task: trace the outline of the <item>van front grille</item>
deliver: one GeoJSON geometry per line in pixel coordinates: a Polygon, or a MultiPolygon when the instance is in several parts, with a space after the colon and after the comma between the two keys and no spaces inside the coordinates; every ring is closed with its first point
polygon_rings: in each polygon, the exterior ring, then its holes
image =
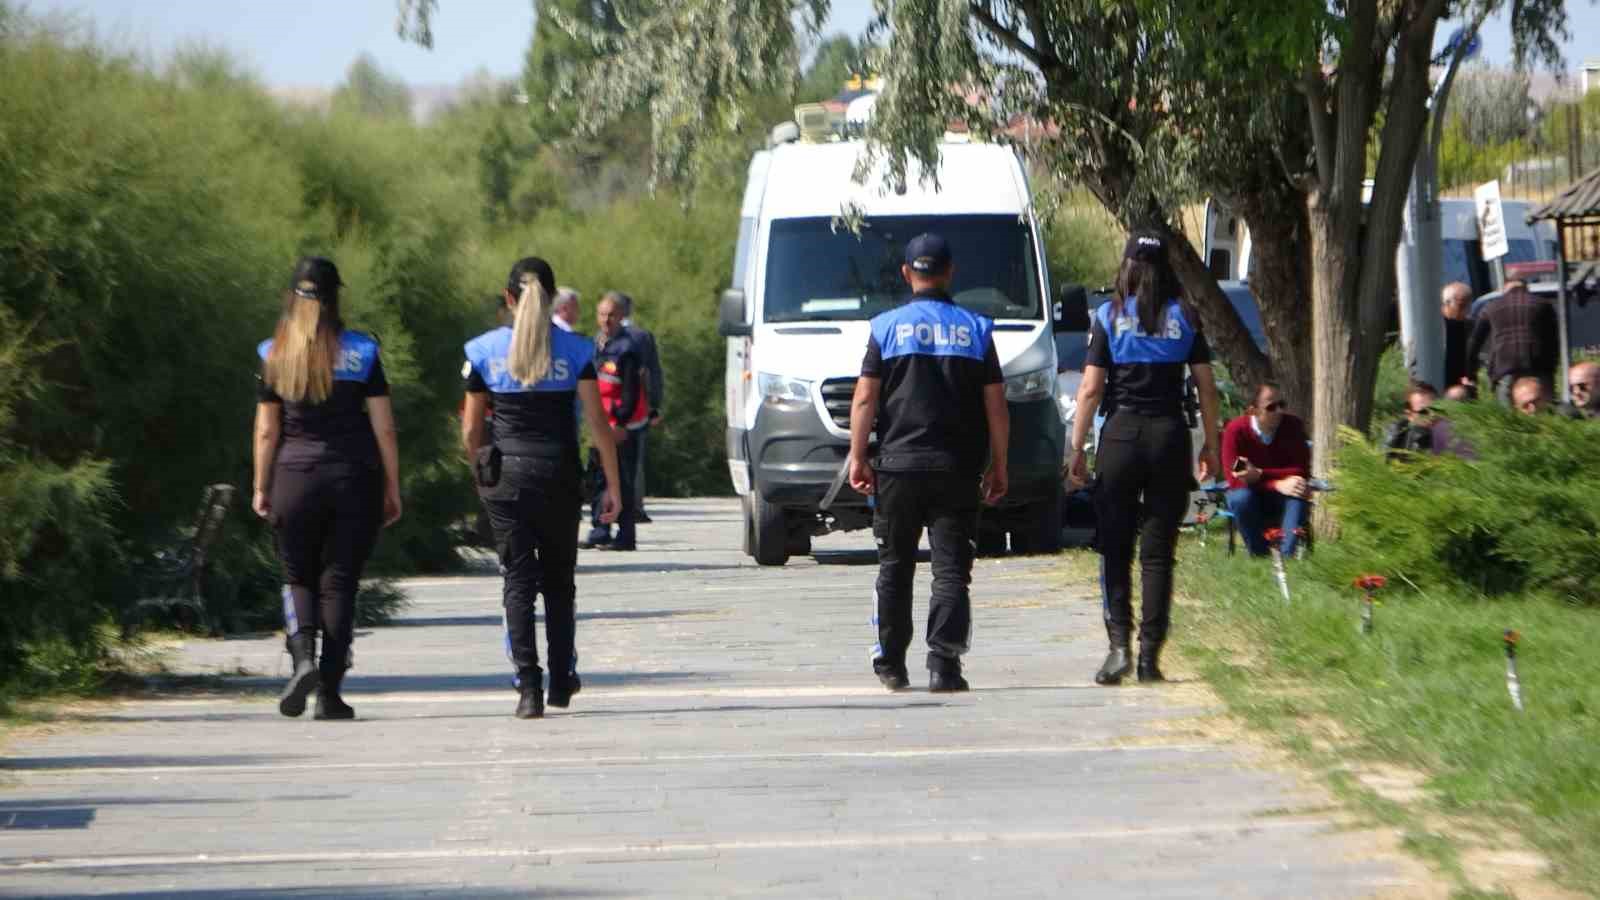
{"type": "Polygon", "coordinates": [[[848,432],[850,425],[850,410],[857,379],[852,377],[829,379],[823,382],[821,389],[822,398],[828,414],[837,428],[848,432]]]}

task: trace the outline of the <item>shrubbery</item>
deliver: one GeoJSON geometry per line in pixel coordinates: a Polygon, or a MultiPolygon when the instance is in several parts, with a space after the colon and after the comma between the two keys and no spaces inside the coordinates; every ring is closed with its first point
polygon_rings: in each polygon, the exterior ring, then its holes
{"type": "MultiPolygon", "coordinates": [[[[0,685],[93,669],[141,586],[134,574],[158,553],[182,544],[204,485],[231,482],[240,497],[211,556],[206,603],[227,628],[259,627],[278,618],[278,569],[269,534],[248,510],[256,344],[273,327],[285,278],[296,255],[316,252],[336,259],[347,285],[341,304],[348,324],[380,336],[400,427],[405,518],[383,536],[370,570],[377,575],[449,568],[476,501],[458,451],[461,345],[495,323],[495,305],[509,263],[529,253],[550,258],[562,282],[583,290],[587,331],[601,291],[621,289],[637,298],[639,322],[657,332],[669,378],[667,424],[652,442],[650,487],[657,494],[723,492],[722,340],[715,335],[715,294],[729,279],[741,166],[703,183],[692,205],[673,195],[644,196],[648,165],[636,134],[610,140],[617,153],[599,160],[533,142],[528,110],[490,86],[424,125],[343,102],[331,113],[283,106],[222,54],[186,51],[160,69],[60,27],[45,28],[0,4],[0,269],[0,685]]],[[[718,145],[730,160],[747,158],[747,134],[718,145]]]]}
{"type": "Polygon", "coordinates": [[[1378,572],[1420,591],[1439,589],[1486,595],[1537,592],[1592,606],[1600,604],[1600,480],[1593,475],[1596,453],[1600,448],[1600,425],[1551,415],[1528,417],[1491,403],[1441,404],[1459,436],[1475,450],[1476,461],[1450,456],[1419,456],[1396,462],[1386,461],[1384,451],[1352,436],[1339,455],[1338,491],[1327,496],[1341,525],[1340,541],[1319,547],[1314,564],[1336,583],[1346,583],[1360,572],[1378,572]]]}

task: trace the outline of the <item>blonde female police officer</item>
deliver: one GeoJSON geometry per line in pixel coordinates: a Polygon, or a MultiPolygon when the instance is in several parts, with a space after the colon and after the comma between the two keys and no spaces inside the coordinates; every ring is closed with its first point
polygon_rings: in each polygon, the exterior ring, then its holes
{"type": "Polygon", "coordinates": [[[549,668],[548,705],[565,708],[581,685],[576,669],[575,610],[576,521],[581,500],[574,395],[581,400],[592,444],[598,449],[609,488],[602,501],[602,520],[612,522],[621,508],[616,448],[599,400],[591,340],[554,326],[550,312],[556,289],[554,274],[545,260],[530,256],[518,261],[510,272],[503,299],[513,314],[513,325],[492,330],[465,344],[463,442],[474,465],[477,484],[494,532],[504,579],[503,595],[507,650],[515,669],[519,699],[515,716],[525,719],[542,717],[545,707],[534,627],[534,597],[543,591],[549,668]],[[492,401],[494,443],[486,443],[485,416],[492,401]]]}
{"type": "Polygon", "coordinates": [[[340,276],[332,261],[308,256],[297,264],[273,338],[259,344],[262,369],[255,428],[253,510],[272,522],[285,571],[284,605],[288,648],[295,668],[278,706],[283,716],[300,716],[310,693],[316,691],[315,719],[351,719],[355,713],[339,696],[352,638],[355,599],[361,574],[381,528],[400,518],[397,438],[388,387],[376,340],[365,333],[344,329],[338,312],[340,276]],[[319,666],[315,646],[319,627],[323,643],[319,666]]]}
{"type": "Polygon", "coordinates": [[[1192,374],[1200,395],[1205,438],[1198,465],[1201,480],[1218,473],[1218,406],[1208,344],[1182,305],[1161,238],[1138,234],[1128,240],[1117,284],[1117,296],[1095,312],[1073,430],[1067,476],[1078,485],[1088,481],[1084,448],[1089,428],[1103,399],[1107,417],[1098,441],[1095,501],[1102,566],[1104,615],[1111,651],[1094,678],[1099,685],[1117,685],[1132,669],[1130,641],[1132,631],[1131,569],[1135,536],[1139,538],[1143,598],[1137,676],[1140,681],[1160,681],[1159,654],[1169,628],[1175,539],[1191,492],[1191,439],[1183,409],[1186,366],[1192,374]]]}

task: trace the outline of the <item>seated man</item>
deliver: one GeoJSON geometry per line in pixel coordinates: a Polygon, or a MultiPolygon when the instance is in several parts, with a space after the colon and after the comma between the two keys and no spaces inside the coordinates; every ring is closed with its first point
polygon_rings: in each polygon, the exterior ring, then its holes
{"type": "Polygon", "coordinates": [[[1292,556],[1308,510],[1311,453],[1304,424],[1300,418],[1286,413],[1278,385],[1268,382],[1257,387],[1251,407],[1225,427],[1222,438],[1222,466],[1227,475],[1227,502],[1251,555],[1259,557],[1270,552],[1263,531],[1276,521],[1283,532],[1281,550],[1285,557],[1292,556]]]}
{"type": "Polygon", "coordinates": [[[1509,392],[1511,405],[1517,411],[1527,415],[1537,415],[1550,410],[1550,397],[1542,378],[1535,376],[1519,376],[1512,384],[1509,392]]]}
{"type": "Polygon", "coordinates": [[[1385,432],[1384,445],[1392,458],[1400,451],[1425,453],[1432,449],[1432,428],[1435,418],[1432,407],[1437,398],[1437,390],[1428,382],[1413,382],[1407,394],[1407,406],[1404,416],[1392,423],[1385,432]]]}
{"type": "Polygon", "coordinates": [[[1600,419],[1600,363],[1586,361],[1573,364],[1569,369],[1568,382],[1570,400],[1559,409],[1563,414],[1576,419],[1600,419]]]}

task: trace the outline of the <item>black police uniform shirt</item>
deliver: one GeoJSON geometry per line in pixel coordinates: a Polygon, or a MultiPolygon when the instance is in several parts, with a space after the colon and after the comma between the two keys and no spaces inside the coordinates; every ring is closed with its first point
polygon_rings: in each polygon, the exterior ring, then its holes
{"type": "Polygon", "coordinates": [[[495,444],[506,455],[576,460],[578,455],[576,423],[576,393],[579,381],[596,379],[591,339],[550,326],[550,365],[546,376],[534,384],[524,384],[510,374],[507,362],[513,331],[507,325],[487,332],[464,345],[467,358],[462,370],[467,393],[490,393],[495,444]]]}
{"type": "Polygon", "coordinates": [[[944,294],[918,293],[906,304],[874,317],[861,375],[882,379],[876,427],[880,447],[875,466],[882,471],[944,471],[975,475],[983,471],[988,451],[988,428],[983,388],[1004,382],[993,340],[993,320],[960,307],[944,294]]]}
{"type": "Polygon", "coordinates": [[[276,457],[277,465],[293,468],[305,468],[333,463],[356,463],[371,467],[382,465],[377,441],[365,408],[366,398],[389,395],[389,390],[376,339],[360,331],[341,330],[333,368],[333,386],[329,397],[321,403],[287,402],[272,390],[265,378],[265,364],[273,345],[273,338],[258,344],[258,354],[263,364],[258,393],[260,402],[281,404],[283,408],[281,444],[276,457]]]}
{"type": "Polygon", "coordinates": [[[1182,415],[1183,409],[1185,366],[1211,363],[1211,354],[1204,336],[1187,319],[1180,304],[1175,300],[1169,301],[1164,311],[1164,327],[1159,335],[1147,335],[1139,321],[1136,298],[1108,301],[1096,311],[1091,327],[1086,364],[1108,370],[1105,415],[1121,411],[1147,416],[1182,415]]]}

